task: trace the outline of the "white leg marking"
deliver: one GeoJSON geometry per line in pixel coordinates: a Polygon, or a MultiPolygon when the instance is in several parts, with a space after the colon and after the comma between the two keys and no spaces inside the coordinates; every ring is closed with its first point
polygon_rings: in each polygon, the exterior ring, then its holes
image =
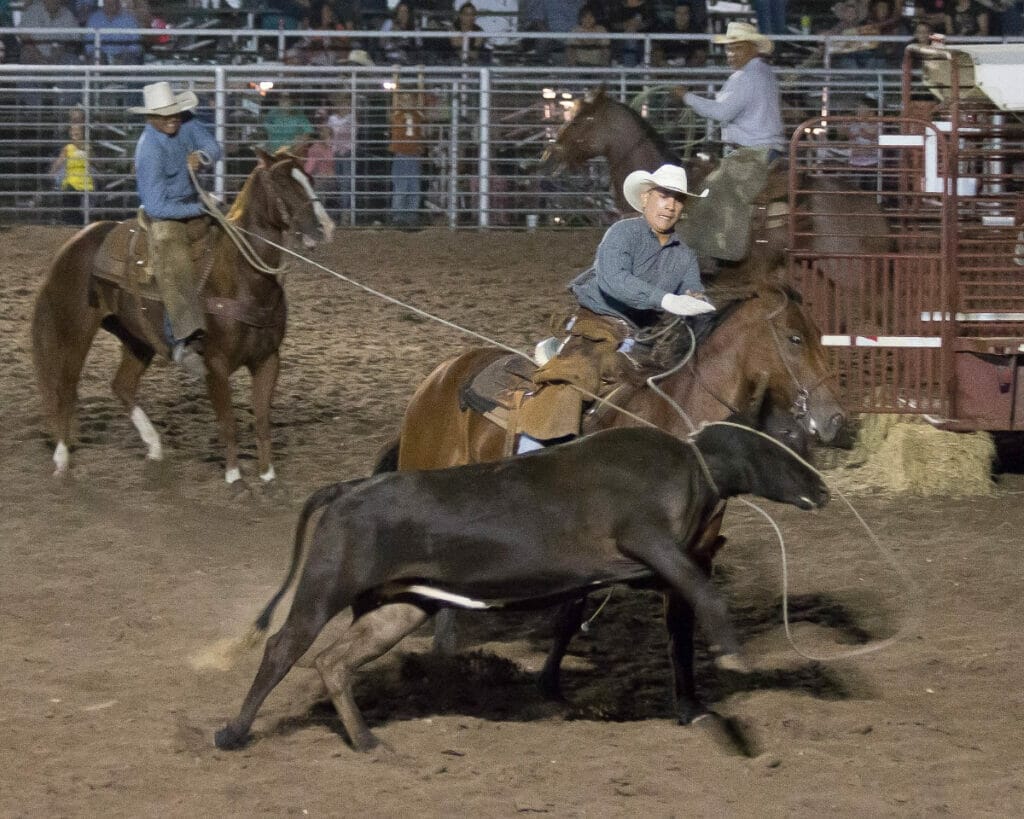
{"type": "Polygon", "coordinates": [[[232,484],[242,479],[241,473],[239,468],[235,467],[226,471],[225,476],[226,483],[232,484]]]}
{"type": "Polygon", "coordinates": [[[63,441],[59,441],[55,449],[53,456],[53,461],[55,465],[54,477],[61,477],[67,473],[69,466],[69,449],[63,441]]]}
{"type": "Polygon", "coordinates": [[[147,459],[157,461],[162,460],[162,446],[159,434],[140,406],[134,406],[131,412],[130,417],[142,440],[148,446],[147,459]]]}
{"type": "Polygon", "coordinates": [[[265,482],[271,482],[276,478],[276,474],[272,463],[264,473],[260,474],[260,479],[265,482]]]}

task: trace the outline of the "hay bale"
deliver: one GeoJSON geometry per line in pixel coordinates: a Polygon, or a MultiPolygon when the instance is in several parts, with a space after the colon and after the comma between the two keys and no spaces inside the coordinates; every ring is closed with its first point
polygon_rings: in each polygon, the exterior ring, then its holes
{"type": "Polygon", "coordinates": [[[990,476],[996,447],[990,434],[982,432],[960,433],[938,430],[915,416],[885,415],[868,415],[863,418],[859,436],[849,462],[862,464],[859,468],[848,470],[842,482],[855,489],[877,488],[920,495],[974,496],[995,494],[995,486],[990,476]]]}

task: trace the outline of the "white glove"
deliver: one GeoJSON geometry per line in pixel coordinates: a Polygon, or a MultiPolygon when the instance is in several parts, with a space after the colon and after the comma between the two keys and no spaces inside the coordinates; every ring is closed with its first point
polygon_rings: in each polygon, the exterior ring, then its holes
{"type": "Polygon", "coordinates": [[[684,316],[691,316],[714,311],[715,307],[708,302],[688,295],[679,295],[668,293],[663,298],[661,302],[662,309],[675,315],[684,316]]]}

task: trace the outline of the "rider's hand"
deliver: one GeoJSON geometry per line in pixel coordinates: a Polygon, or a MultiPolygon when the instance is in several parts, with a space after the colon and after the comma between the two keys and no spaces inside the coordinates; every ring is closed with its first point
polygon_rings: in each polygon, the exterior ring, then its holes
{"type": "Polygon", "coordinates": [[[714,311],[715,307],[705,300],[686,295],[679,295],[668,293],[663,298],[661,302],[662,309],[675,315],[684,316],[691,316],[714,311]]]}
{"type": "Polygon", "coordinates": [[[195,172],[204,164],[202,151],[193,151],[188,155],[187,160],[188,167],[190,171],[195,172]]]}
{"type": "Polygon", "coordinates": [[[680,85],[672,89],[671,93],[681,101],[689,91],[688,87],[684,85],[680,85]]]}

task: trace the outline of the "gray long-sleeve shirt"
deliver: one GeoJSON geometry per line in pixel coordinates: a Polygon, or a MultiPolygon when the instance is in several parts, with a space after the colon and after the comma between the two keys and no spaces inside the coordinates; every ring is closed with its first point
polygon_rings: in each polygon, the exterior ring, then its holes
{"type": "Polygon", "coordinates": [[[712,100],[688,92],[683,98],[685,103],[701,116],[716,120],[722,124],[722,141],[739,146],[766,147],[784,151],[786,147],[780,107],[779,85],[773,70],[761,57],[755,57],[742,68],[734,72],[712,100]]]}
{"type": "Polygon", "coordinates": [[[159,131],[150,124],[146,125],[137,144],[135,158],[137,187],[142,207],[152,219],[186,219],[201,215],[204,209],[188,172],[187,158],[192,151],[202,150],[213,163],[222,157],[222,150],[218,142],[199,121],[187,115],[176,135],[170,136],[159,131]]]}
{"type": "Polygon", "coordinates": [[[688,291],[694,294],[703,292],[697,254],[675,235],[664,246],[642,216],[622,220],[609,227],[597,249],[593,265],[574,279],[569,286],[581,306],[600,314],[623,318],[639,327],[651,326],[661,314],[661,300],[668,293],[681,294],[688,291]]]}

